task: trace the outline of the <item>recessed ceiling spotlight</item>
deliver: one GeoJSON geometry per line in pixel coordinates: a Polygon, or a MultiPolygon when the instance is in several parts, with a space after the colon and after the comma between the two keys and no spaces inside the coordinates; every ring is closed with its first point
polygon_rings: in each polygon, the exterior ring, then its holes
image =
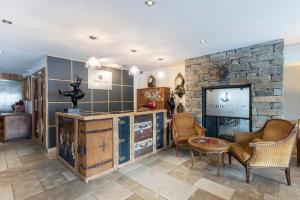
{"type": "Polygon", "coordinates": [[[134,53],[138,51],[135,49],[131,49],[131,53],[132,51],[134,53]]]}
{"type": "Polygon", "coordinates": [[[158,58],[158,61],[163,61],[165,59],[163,58],[158,58]]]}
{"type": "Polygon", "coordinates": [[[200,43],[206,43],[208,41],[204,40],[200,40],[200,43]]]}
{"type": "Polygon", "coordinates": [[[12,21],[7,20],[3,19],[2,18],[2,22],[10,25],[11,23],[12,25],[12,21]]]}
{"type": "Polygon", "coordinates": [[[1,50],[0,49],[0,54],[3,54],[5,52],[1,50]]]}
{"type": "Polygon", "coordinates": [[[148,0],[144,3],[149,7],[151,7],[155,5],[155,1],[151,0],[148,0]]]}
{"type": "Polygon", "coordinates": [[[92,40],[96,40],[98,38],[96,36],[92,35],[91,35],[88,37],[92,40]]]}

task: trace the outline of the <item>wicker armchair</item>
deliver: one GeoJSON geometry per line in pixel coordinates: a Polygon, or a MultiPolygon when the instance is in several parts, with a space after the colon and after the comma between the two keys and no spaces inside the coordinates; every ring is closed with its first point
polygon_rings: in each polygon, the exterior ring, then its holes
{"type": "Polygon", "coordinates": [[[179,147],[189,147],[188,140],[190,138],[198,135],[201,136],[205,136],[205,128],[197,124],[196,119],[192,114],[185,112],[183,113],[178,113],[173,116],[173,128],[172,134],[173,132],[173,138],[176,150],[176,154],[179,147]]]}
{"type": "Polygon", "coordinates": [[[250,168],[281,168],[285,169],[286,176],[288,185],[292,184],[291,183],[290,174],[290,162],[291,156],[296,140],[297,130],[293,124],[288,121],[280,119],[271,119],[266,122],[263,128],[255,132],[249,133],[241,133],[235,134],[234,139],[235,143],[231,145],[230,152],[230,157],[231,155],[235,158],[245,167],[246,173],[246,182],[249,183],[250,181],[250,168]]]}

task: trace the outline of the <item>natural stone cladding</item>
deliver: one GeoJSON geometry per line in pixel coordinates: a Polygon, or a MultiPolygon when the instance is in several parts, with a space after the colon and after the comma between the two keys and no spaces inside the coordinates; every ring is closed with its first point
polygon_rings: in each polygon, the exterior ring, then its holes
{"type": "Polygon", "coordinates": [[[266,120],[272,118],[282,118],[283,114],[282,101],[283,103],[283,68],[284,60],[283,55],[284,43],[282,39],[280,39],[251,46],[217,53],[185,60],[186,92],[186,111],[194,113],[197,117],[199,122],[202,123],[202,87],[251,84],[252,92],[252,128],[255,130],[263,126],[266,120]],[[221,78],[217,74],[219,68],[226,68],[228,71],[228,76],[221,78]]]}

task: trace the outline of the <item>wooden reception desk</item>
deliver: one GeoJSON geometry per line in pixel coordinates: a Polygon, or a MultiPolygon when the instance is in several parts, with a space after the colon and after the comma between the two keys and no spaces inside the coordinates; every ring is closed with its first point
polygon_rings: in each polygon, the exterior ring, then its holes
{"type": "Polygon", "coordinates": [[[166,110],[157,110],[153,111],[118,113],[88,113],[81,115],[57,112],[56,115],[57,152],[58,158],[70,168],[72,169],[75,174],[87,182],[90,180],[109,173],[123,166],[144,158],[159,151],[166,147],[169,142],[166,135],[167,115],[166,110]]]}

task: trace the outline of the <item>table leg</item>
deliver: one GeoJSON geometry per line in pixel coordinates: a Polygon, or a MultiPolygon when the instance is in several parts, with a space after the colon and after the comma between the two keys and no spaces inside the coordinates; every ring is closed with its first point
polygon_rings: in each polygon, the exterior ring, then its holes
{"type": "Polygon", "coordinates": [[[203,158],[202,157],[201,152],[199,152],[199,159],[203,158]]]}
{"type": "Polygon", "coordinates": [[[224,157],[225,153],[222,153],[222,163],[225,168],[225,166],[224,157]]]}
{"type": "Polygon", "coordinates": [[[192,148],[190,147],[191,160],[192,162],[191,168],[193,168],[194,161],[194,157],[192,148]]]}
{"type": "Polygon", "coordinates": [[[222,153],[218,153],[218,165],[217,174],[218,178],[220,175],[220,167],[222,159],[222,153]]]}

